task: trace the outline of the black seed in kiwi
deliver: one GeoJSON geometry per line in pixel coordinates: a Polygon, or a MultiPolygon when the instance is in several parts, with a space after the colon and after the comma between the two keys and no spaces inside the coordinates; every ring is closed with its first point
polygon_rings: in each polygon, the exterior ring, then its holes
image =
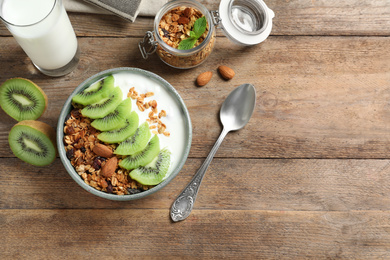
{"type": "Polygon", "coordinates": [[[138,127],[139,123],[139,118],[138,114],[134,111],[130,113],[130,115],[124,120],[124,124],[119,127],[112,130],[103,132],[98,135],[97,138],[102,141],[108,143],[119,143],[123,141],[127,138],[135,133],[138,127]]]}
{"type": "Polygon", "coordinates": [[[83,105],[88,105],[97,102],[103,98],[107,97],[114,88],[114,77],[111,75],[105,78],[100,80],[100,81],[94,83],[74,96],[72,99],[73,102],[83,105]]]}
{"type": "Polygon", "coordinates": [[[144,166],[151,162],[158,154],[160,151],[160,146],[159,139],[157,135],[154,135],[145,148],[141,151],[133,155],[125,157],[122,161],[119,162],[119,166],[125,169],[129,170],[137,168],[140,166],[144,166]]]}
{"type": "Polygon", "coordinates": [[[130,98],[127,98],[121,102],[114,111],[105,116],[105,117],[94,120],[91,124],[94,128],[99,130],[102,131],[107,131],[112,130],[119,127],[124,124],[124,123],[126,119],[130,114],[132,107],[132,103],[130,98]]]}
{"type": "Polygon", "coordinates": [[[21,78],[14,78],[6,81],[0,86],[0,104],[2,108],[7,114],[13,118],[18,121],[29,120],[36,120],[43,114],[46,109],[48,101],[46,95],[42,89],[33,82],[27,79],[21,78]]]}
{"type": "Polygon", "coordinates": [[[149,124],[145,121],[144,123],[140,125],[134,134],[119,144],[119,146],[115,149],[114,153],[120,155],[132,155],[144,149],[146,146],[151,136],[151,133],[149,128],[149,124]]]}
{"type": "Polygon", "coordinates": [[[123,93],[122,92],[120,88],[121,87],[115,87],[108,97],[103,98],[97,102],[92,104],[88,105],[81,110],[81,112],[83,116],[91,118],[91,119],[102,118],[109,114],[110,113],[115,110],[115,108],[119,105],[122,100],[123,93]]]}
{"type": "Polygon", "coordinates": [[[165,148],[160,151],[157,157],[154,161],[143,167],[139,167],[135,169],[130,172],[130,177],[140,183],[144,185],[157,185],[163,180],[167,173],[170,165],[170,154],[171,154],[169,150],[165,148]]]}
{"type": "Polygon", "coordinates": [[[37,166],[46,166],[53,162],[57,153],[55,137],[55,130],[49,125],[43,122],[32,120],[24,120],[12,127],[8,138],[10,147],[15,156],[27,163],[37,166]]]}

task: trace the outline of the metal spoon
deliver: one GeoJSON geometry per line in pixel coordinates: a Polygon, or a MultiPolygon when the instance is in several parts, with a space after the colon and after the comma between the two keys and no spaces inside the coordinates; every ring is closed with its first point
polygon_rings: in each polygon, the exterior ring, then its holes
{"type": "Polygon", "coordinates": [[[174,222],[180,221],[185,219],[190,215],[202,180],[215,154],[227,133],[231,131],[239,130],[245,126],[249,120],[254,110],[256,95],[254,86],[250,84],[243,84],[232,91],[222,105],[220,112],[220,117],[223,127],[223,129],[220,135],[208,156],[193,178],[190,182],[174,202],[171,208],[171,217],[174,222]]]}

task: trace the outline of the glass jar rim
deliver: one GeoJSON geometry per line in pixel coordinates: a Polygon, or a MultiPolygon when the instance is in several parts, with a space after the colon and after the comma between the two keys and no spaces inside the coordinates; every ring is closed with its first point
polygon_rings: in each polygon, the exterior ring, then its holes
{"type": "MultiPolygon", "coordinates": [[[[0,15],[0,20],[2,20],[5,24],[10,25],[16,27],[26,27],[33,26],[40,23],[46,19],[53,11],[58,2],[62,0],[54,0],[53,5],[49,12],[41,19],[33,23],[29,24],[21,24],[21,25],[10,22],[3,18],[4,17],[0,15]]],[[[2,7],[1,5],[0,7],[2,7]]]]}
{"type": "Polygon", "coordinates": [[[173,54],[178,55],[190,55],[197,52],[205,47],[208,43],[210,39],[213,35],[214,29],[214,24],[210,13],[207,8],[203,5],[201,3],[189,0],[175,0],[167,3],[159,10],[155,17],[154,24],[154,28],[155,36],[159,45],[166,50],[173,54]],[[170,10],[174,8],[180,6],[184,6],[193,7],[199,10],[206,18],[208,24],[209,30],[207,35],[203,42],[197,46],[193,48],[186,50],[180,50],[172,47],[165,43],[161,37],[158,32],[159,24],[162,17],[170,10]]]}

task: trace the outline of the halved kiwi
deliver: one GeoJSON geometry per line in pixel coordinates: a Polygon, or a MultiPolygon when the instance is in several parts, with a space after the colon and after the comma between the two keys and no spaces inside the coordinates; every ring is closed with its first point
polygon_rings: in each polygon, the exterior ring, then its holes
{"type": "Polygon", "coordinates": [[[134,134],[119,144],[119,145],[114,152],[115,154],[122,155],[132,155],[144,149],[146,146],[151,136],[151,133],[149,128],[149,124],[145,121],[144,123],[140,125],[134,134]]]}
{"type": "Polygon", "coordinates": [[[122,101],[114,111],[105,116],[105,117],[94,120],[91,124],[95,129],[97,129],[101,131],[108,131],[119,127],[124,124],[124,123],[126,119],[130,114],[132,107],[132,102],[130,98],[126,98],[126,99],[122,101]]]}
{"type": "Polygon", "coordinates": [[[8,138],[10,147],[13,153],[20,159],[32,165],[41,166],[49,165],[55,158],[57,153],[55,137],[55,130],[47,124],[36,120],[24,120],[12,127],[8,138]]]}
{"type": "Polygon", "coordinates": [[[88,105],[81,110],[81,112],[83,116],[91,118],[91,119],[102,118],[109,114],[110,113],[115,110],[115,109],[122,100],[123,95],[121,90],[120,87],[115,87],[113,91],[110,94],[110,95],[102,99],[95,103],[88,105]]]}
{"type": "Polygon", "coordinates": [[[146,147],[141,151],[133,155],[129,156],[128,156],[121,161],[120,160],[119,166],[125,169],[129,170],[137,168],[140,166],[144,166],[151,162],[158,154],[160,150],[160,146],[159,139],[157,135],[154,135],[152,139],[151,139],[146,147]]]}
{"type": "Polygon", "coordinates": [[[0,104],[2,108],[7,114],[13,118],[18,121],[29,120],[34,120],[39,118],[43,114],[46,109],[48,101],[46,95],[43,90],[30,80],[21,78],[14,78],[6,81],[0,86],[0,104]]]}
{"type": "Polygon", "coordinates": [[[114,88],[114,77],[111,75],[103,79],[97,82],[96,82],[77,94],[72,98],[72,101],[79,104],[86,105],[87,105],[98,102],[100,100],[106,97],[110,94],[114,88]]]}
{"type": "Polygon", "coordinates": [[[108,143],[119,143],[123,141],[127,138],[135,133],[138,127],[139,123],[139,118],[138,114],[134,111],[130,113],[130,114],[126,120],[124,121],[124,125],[121,126],[112,130],[103,132],[98,135],[97,138],[102,141],[108,143]]]}
{"type": "Polygon", "coordinates": [[[133,179],[144,185],[156,185],[160,183],[166,175],[168,171],[170,164],[170,151],[164,147],[159,153],[157,157],[154,161],[143,167],[139,167],[131,171],[129,175],[133,179]]]}

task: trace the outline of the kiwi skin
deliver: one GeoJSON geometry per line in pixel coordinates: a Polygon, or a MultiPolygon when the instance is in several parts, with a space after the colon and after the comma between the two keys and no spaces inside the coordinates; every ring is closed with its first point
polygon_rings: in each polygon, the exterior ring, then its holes
{"type": "Polygon", "coordinates": [[[99,100],[108,96],[110,91],[114,90],[114,77],[111,75],[92,84],[88,87],[77,94],[72,98],[72,102],[74,102],[82,105],[85,106],[99,101],[99,100]],[[98,90],[87,91],[85,91],[89,89],[95,87],[98,86],[98,90]]]}
{"type": "Polygon", "coordinates": [[[3,104],[1,104],[1,106],[6,113],[13,118],[18,121],[29,120],[35,120],[37,119],[46,111],[48,103],[48,99],[47,96],[43,90],[37,85],[33,82],[31,80],[19,77],[15,77],[17,78],[12,78],[5,81],[0,87],[0,93],[2,88],[4,84],[10,81],[15,80],[27,81],[27,82],[32,84],[42,95],[44,98],[44,100],[45,106],[40,115],[34,118],[25,118],[21,119],[20,117],[13,115],[12,115],[3,108],[5,108],[3,104]]]}
{"type": "MultiPolygon", "coordinates": [[[[43,122],[35,120],[25,120],[16,124],[15,126],[18,125],[22,125],[29,126],[47,135],[52,142],[54,146],[56,151],[57,151],[56,138],[56,134],[54,129],[49,125],[43,122]]],[[[58,155],[58,153],[55,154],[58,155]]]]}
{"type": "Polygon", "coordinates": [[[82,115],[91,119],[103,118],[104,117],[115,110],[118,105],[118,103],[122,102],[123,93],[122,92],[120,88],[121,87],[115,87],[113,91],[110,94],[110,95],[104,98],[98,102],[85,106],[81,111],[82,115]]]}
{"type": "Polygon", "coordinates": [[[157,161],[153,162],[153,165],[143,166],[145,167],[139,167],[133,170],[129,173],[130,177],[135,180],[144,185],[157,185],[163,180],[167,173],[170,165],[171,152],[168,149],[164,148],[159,153],[157,156],[157,161]]]}
{"type": "MultiPolygon", "coordinates": [[[[56,152],[56,153],[53,159],[54,162],[54,160],[58,154],[58,152],[56,142],[56,134],[54,129],[49,125],[43,122],[35,120],[24,120],[14,125],[13,128],[17,126],[27,126],[35,129],[41,132],[47,136],[49,136],[48,137],[52,143],[56,152]]],[[[32,165],[41,166],[46,166],[44,165],[40,165],[34,164],[32,165]]],[[[51,163],[50,161],[49,165],[51,163]]]]}
{"type": "Polygon", "coordinates": [[[144,166],[149,163],[157,156],[160,151],[160,143],[159,139],[157,135],[154,135],[150,140],[146,147],[141,151],[137,152],[136,154],[125,157],[125,158],[118,163],[121,168],[129,170],[137,168],[140,166],[144,166]]]}

